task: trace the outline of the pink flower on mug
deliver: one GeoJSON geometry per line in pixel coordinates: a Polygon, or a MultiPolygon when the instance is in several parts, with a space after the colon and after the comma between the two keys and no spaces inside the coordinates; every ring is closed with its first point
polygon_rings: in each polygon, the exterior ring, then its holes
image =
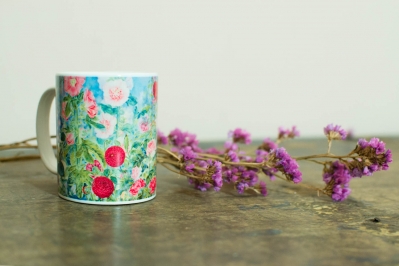
{"type": "Polygon", "coordinates": [[[147,132],[149,130],[150,126],[148,122],[147,121],[143,121],[142,123],[141,121],[140,128],[142,132],[147,132]]]}
{"type": "Polygon", "coordinates": [[[84,101],[87,113],[91,119],[92,118],[93,118],[97,115],[98,111],[98,107],[95,100],[93,93],[88,88],[84,93],[83,99],[84,101]]]}
{"type": "Polygon", "coordinates": [[[131,176],[134,181],[138,180],[140,176],[141,172],[142,169],[139,167],[135,167],[132,169],[132,173],[131,176]]]}
{"type": "Polygon", "coordinates": [[[106,139],[111,136],[114,132],[117,120],[116,117],[113,116],[107,113],[102,113],[104,114],[100,115],[99,122],[100,124],[104,125],[105,128],[101,129],[97,129],[96,127],[95,132],[97,137],[102,139],[106,139]]]}
{"type": "Polygon", "coordinates": [[[137,180],[134,184],[133,182],[133,184],[129,190],[129,193],[134,196],[137,196],[138,192],[139,194],[140,189],[146,186],[146,184],[144,180],[142,179],[137,180]]]}
{"type": "Polygon", "coordinates": [[[68,145],[73,145],[75,142],[75,137],[73,133],[67,133],[66,136],[66,141],[68,145]]]}
{"type": "Polygon", "coordinates": [[[147,149],[146,152],[147,156],[153,156],[155,154],[156,146],[156,142],[155,140],[151,140],[147,145],[147,149]]]}
{"type": "Polygon", "coordinates": [[[64,120],[68,120],[70,115],[69,113],[67,117],[66,112],[66,110],[67,102],[63,101],[62,103],[61,110],[61,116],[64,120]]]}
{"type": "Polygon", "coordinates": [[[87,166],[84,168],[88,171],[92,171],[93,168],[93,164],[89,163],[85,165],[87,166]]]}
{"type": "Polygon", "coordinates": [[[103,102],[112,106],[113,107],[118,107],[124,104],[128,100],[130,92],[133,87],[133,78],[98,78],[98,80],[100,87],[103,91],[104,95],[104,99],[103,102]]]}
{"type": "Polygon", "coordinates": [[[150,182],[149,185],[151,195],[152,194],[154,194],[156,187],[156,176],[154,176],[150,182]]]}
{"type": "Polygon", "coordinates": [[[78,95],[80,92],[82,88],[85,81],[85,78],[83,77],[74,77],[70,76],[68,77],[64,77],[64,89],[69,95],[73,96],[73,97],[78,95]]]}
{"type": "Polygon", "coordinates": [[[94,118],[97,115],[98,111],[98,106],[95,104],[91,104],[93,105],[86,106],[86,109],[87,113],[90,118],[94,118]]]}
{"type": "Polygon", "coordinates": [[[100,198],[107,198],[111,196],[114,191],[115,188],[113,182],[108,178],[104,176],[98,176],[93,179],[92,188],[93,193],[100,198]]]}
{"type": "Polygon", "coordinates": [[[126,154],[125,153],[124,149],[119,146],[112,146],[108,148],[105,153],[105,160],[108,165],[112,167],[118,167],[122,165],[125,159],[126,154]]]}
{"type": "Polygon", "coordinates": [[[94,96],[91,90],[88,89],[84,92],[83,99],[85,103],[86,104],[90,104],[94,103],[94,104],[96,103],[95,100],[94,96]]]}
{"type": "Polygon", "coordinates": [[[97,160],[94,160],[94,166],[97,167],[101,172],[103,170],[102,167],[101,163],[97,160]]]}

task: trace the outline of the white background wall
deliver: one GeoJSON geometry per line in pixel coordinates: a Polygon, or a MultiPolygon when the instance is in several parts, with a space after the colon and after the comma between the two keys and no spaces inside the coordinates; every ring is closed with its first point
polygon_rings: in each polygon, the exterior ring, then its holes
{"type": "Polygon", "coordinates": [[[196,133],[203,140],[224,139],[228,130],[240,126],[252,132],[254,137],[275,136],[277,127],[296,124],[304,136],[322,136],[322,127],[331,121],[352,129],[359,135],[399,135],[399,0],[349,0],[270,1],[204,0],[195,1],[179,0],[126,0],[66,1],[38,0],[32,1],[0,0],[0,144],[35,136],[35,112],[41,93],[54,84],[54,73],[67,70],[82,71],[130,71],[157,72],[159,76],[159,126],[164,132],[178,127],[196,133]]]}

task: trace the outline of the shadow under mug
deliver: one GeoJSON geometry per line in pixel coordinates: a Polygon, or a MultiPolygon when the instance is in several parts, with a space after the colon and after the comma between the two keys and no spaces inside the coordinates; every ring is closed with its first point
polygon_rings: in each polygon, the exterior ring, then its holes
{"type": "Polygon", "coordinates": [[[146,73],[92,73],[77,72],[56,74],[56,88],[49,89],[41,97],[37,111],[36,130],[39,149],[43,163],[50,171],[58,176],[58,193],[61,198],[76,202],[89,204],[108,205],[133,204],[150,200],[156,196],[156,158],[157,136],[156,124],[158,85],[158,74],[146,73]],[[56,138],[56,157],[50,140],[49,125],[50,107],[55,96],[57,125],[56,138]]]}

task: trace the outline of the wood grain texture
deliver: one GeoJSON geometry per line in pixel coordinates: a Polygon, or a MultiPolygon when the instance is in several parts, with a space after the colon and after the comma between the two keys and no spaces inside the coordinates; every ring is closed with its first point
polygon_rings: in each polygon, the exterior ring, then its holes
{"type": "MultiPolygon", "coordinates": [[[[394,160],[389,171],[379,172],[371,177],[353,180],[351,184],[353,191],[348,200],[337,203],[325,196],[318,197],[314,191],[280,181],[268,182],[269,196],[265,198],[251,195],[238,195],[227,187],[220,192],[202,192],[194,190],[185,179],[159,167],[157,196],[154,200],[136,205],[120,206],[94,206],[69,202],[58,197],[56,177],[47,171],[39,160],[0,163],[0,264],[19,265],[236,265],[399,265],[399,164],[395,161],[399,154],[399,139],[383,139],[393,151],[394,160]],[[374,222],[376,216],[380,221],[374,222]]],[[[304,155],[325,152],[327,142],[319,140],[300,140],[288,142],[284,146],[294,155],[304,155]]],[[[304,174],[304,183],[322,186],[320,166],[303,161],[300,168],[304,174]]],[[[355,142],[334,143],[332,153],[346,153],[354,147],[355,142]]]]}

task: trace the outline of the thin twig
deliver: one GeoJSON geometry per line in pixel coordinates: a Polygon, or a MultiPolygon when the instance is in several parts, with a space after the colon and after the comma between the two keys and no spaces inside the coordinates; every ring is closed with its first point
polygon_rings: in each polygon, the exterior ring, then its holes
{"type": "Polygon", "coordinates": [[[206,158],[208,157],[209,158],[216,159],[220,160],[224,155],[217,155],[211,154],[201,153],[197,153],[198,156],[206,158]]]}
{"type": "Polygon", "coordinates": [[[180,175],[181,175],[192,178],[197,179],[201,179],[201,177],[189,175],[185,173],[179,172],[167,166],[167,164],[163,163],[160,164],[169,170],[180,175]]]}
{"type": "Polygon", "coordinates": [[[171,160],[167,158],[159,157],[157,157],[157,162],[164,163],[172,164],[176,166],[180,167],[181,163],[171,160]]]}
{"type": "Polygon", "coordinates": [[[294,158],[296,160],[307,160],[313,158],[335,158],[339,159],[348,158],[358,158],[358,156],[351,156],[347,155],[341,156],[330,154],[316,154],[318,155],[313,155],[297,157],[291,157],[294,158]]]}
{"type": "Polygon", "coordinates": [[[157,149],[159,149],[159,151],[164,152],[172,156],[178,160],[179,162],[180,160],[180,159],[177,155],[172,152],[168,150],[158,146],[157,149]]]}
{"type": "MultiPolygon", "coordinates": [[[[321,193],[326,194],[323,189],[318,188],[310,185],[308,185],[301,183],[297,183],[297,185],[310,189],[315,190],[318,192],[319,195],[319,192],[323,192],[321,193]]],[[[294,183],[293,182],[292,180],[289,180],[277,174],[274,175],[279,178],[280,179],[281,179],[290,183],[294,183]]]]}

